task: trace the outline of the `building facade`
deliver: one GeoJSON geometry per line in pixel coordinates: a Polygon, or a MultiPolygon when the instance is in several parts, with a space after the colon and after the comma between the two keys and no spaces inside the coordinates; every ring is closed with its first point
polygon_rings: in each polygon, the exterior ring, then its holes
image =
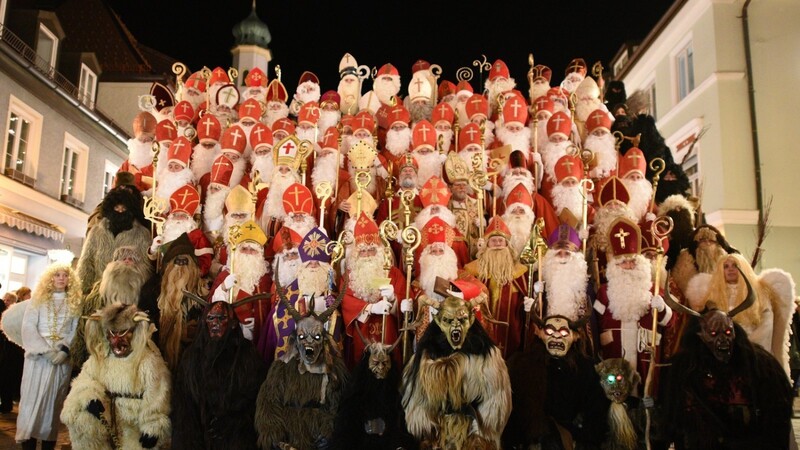
{"type": "Polygon", "coordinates": [[[757,248],[759,215],[768,214],[768,234],[764,241],[760,268],[781,267],[800,280],[800,202],[793,186],[800,170],[800,154],[793,146],[800,136],[797,126],[792,124],[790,114],[800,102],[800,92],[796,88],[800,82],[800,29],[796,26],[800,15],[800,2],[788,0],[763,0],[755,2],[739,0],[678,0],[651,32],[635,49],[624,47],[612,63],[613,78],[623,81],[629,96],[638,91],[648,98],[649,109],[674,156],[690,177],[696,194],[700,195],[706,222],[722,230],[728,240],[749,258],[757,248]]]}
{"type": "Polygon", "coordinates": [[[3,292],[25,285],[33,286],[44,268],[53,260],[64,258],[63,254],[79,256],[85,236],[89,215],[113,184],[114,175],[126,157],[132,117],[136,112],[137,96],[147,92],[152,81],[165,81],[169,77],[148,60],[148,52],[136,43],[110,8],[100,0],[67,0],[51,10],[41,10],[35,1],[0,2],[0,118],[3,122],[3,145],[0,160],[0,281],[3,292]],[[86,27],[82,17],[88,7],[95,11],[93,27],[86,27]]]}

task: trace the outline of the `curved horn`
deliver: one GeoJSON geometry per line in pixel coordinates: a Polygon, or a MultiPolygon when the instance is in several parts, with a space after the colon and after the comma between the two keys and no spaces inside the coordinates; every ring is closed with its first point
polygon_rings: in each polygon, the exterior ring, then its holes
{"type": "Polygon", "coordinates": [[[387,353],[392,353],[392,352],[396,347],[398,345],[402,338],[402,333],[400,333],[400,335],[397,339],[392,345],[387,348],[387,353]]]}
{"type": "Polygon", "coordinates": [[[344,277],[343,285],[340,287],[339,292],[335,301],[332,305],[327,308],[327,309],[316,317],[323,322],[327,322],[328,318],[338,309],[341,304],[343,300],[344,295],[347,289],[348,277],[344,277]]]}
{"type": "Polygon", "coordinates": [[[370,341],[366,339],[357,323],[356,322],[355,327],[357,332],[365,348],[369,347],[370,344],[371,346],[371,341],[370,341]]]}
{"type": "Polygon", "coordinates": [[[252,295],[244,298],[244,299],[234,302],[232,306],[235,308],[242,306],[261,299],[268,299],[273,295],[270,293],[260,293],[258,294],[252,295]]]}
{"type": "Polygon", "coordinates": [[[755,293],[750,283],[745,275],[737,265],[737,269],[743,277],[748,290],[747,296],[744,301],[728,313],[728,317],[732,318],[736,315],[747,309],[755,303],[756,297],[755,293]]]}
{"type": "Polygon", "coordinates": [[[280,302],[281,302],[295,321],[296,322],[300,321],[304,317],[294,308],[286,297],[286,292],[284,288],[280,285],[279,276],[279,268],[280,262],[276,260],[275,277],[275,281],[276,291],[278,294],[280,302]]]}
{"type": "Polygon", "coordinates": [[[186,290],[182,290],[183,296],[184,298],[188,298],[194,301],[200,305],[205,308],[209,305],[209,302],[197,295],[186,290]]]}
{"type": "Polygon", "coordinates": [[[686,306],[676,302],[671,296],[669,290],[670,272],[667,272],[667,275],[665,283],[666,288],[664,290],[664,300],[666,304],[676,312],[680,312],[697,317],[702,317],[702,314],[686,306]]]}
{"type": "Polygon", "coordinates": [[[567,319],[570,328],[575,331],[579,330],[584,327],[584,326],[589,320],[591,316],[591,312],[587,313],[589,314],[585,314],[574,321],[567,319]]]}

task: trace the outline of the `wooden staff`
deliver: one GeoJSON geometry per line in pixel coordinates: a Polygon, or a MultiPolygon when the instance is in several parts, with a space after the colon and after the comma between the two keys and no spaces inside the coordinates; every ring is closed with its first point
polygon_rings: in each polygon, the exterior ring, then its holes
{"type": "MultiPolygon", "coordinates": [[[[487,175],[492,177],[492,184],[493,186],[497,185],[497,179],[500,172],[505,164],[503,158],[492,158],[489,162],[489,167],[492,171],[487,175]]],[[[497,195],[492,195],[492,214],[493,216],[497,215],[497,195]]]]}
{"type": "MultiPolygon", "coordinates": [[[[659,295],[660,289],[660,268],[664,257],[663,242],[672,230],[674,226],[672,218],[667,216],[663,216],[656,219],[651,225],[651,232],[657,243],[656,269],[654,279],[654,285],[653,289],[654,295],[659,295]]],[[[652,320],[650,350],[650,361],[646,377],[644,389],[644,397],[648,398],[652,396],[652,385],[656,363],[657,338],[658,313],[656,309],[651,307],[652,320]]],[[[645,435],[646,443],[646,447],[650,449],[651,408],[645,408],[646,412],[646,431],[645,435]]],[[[669,290],[669,285],[664,288],[669,290]]]]}
{"type": "Polygon", "coordinates": [[[582,246],[584,258],[587,256],[588,226],[588,201],[590,193],[593,192],[595,187],[594,182],[589,175],[589,165],[594,157],[594,153],[589,149],[582,149],[580,152],[580,157],[583,164],[583,177],[580,181],[581,186],[582,204],[582,230],[584,230],[585,237],[582,238],[582,246]]]}
{"type": "Polygon", "coordinates": [[[393,161],[388,161],[388,165],[387,169],[388,175],[386,182],[386,188],[383,196],[387,199],[388,205],[388,221],[393,222],[393,213],[394,181],[394,177],[392,176],[393,170],[393,161]]]}

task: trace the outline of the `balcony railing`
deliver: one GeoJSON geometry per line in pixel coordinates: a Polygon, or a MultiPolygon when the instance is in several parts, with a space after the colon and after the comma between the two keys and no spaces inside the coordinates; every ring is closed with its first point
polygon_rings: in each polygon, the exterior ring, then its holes
{"type": "Polygon", "coordinates": [[[0,42],[7,44],[6,50],[12,51],[31,64],[31,67],[43,76],[51,81],[67,94],[73,98],[79,103],[92,112],[122,135],[127,135],[125,129],[115,122],[108,116],[96,108],[94,101],[81,93],[79,89],[63,75],[59,72],[46,60],[39,55],[21,39],[7,28],[5,25],[0,23],[0,42]]]}

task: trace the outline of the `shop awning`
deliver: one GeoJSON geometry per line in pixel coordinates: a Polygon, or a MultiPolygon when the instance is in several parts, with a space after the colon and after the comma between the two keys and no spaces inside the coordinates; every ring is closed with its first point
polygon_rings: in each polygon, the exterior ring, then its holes
{"type": "Polygon", "coordinates": [[[5,206],[0,204],[0,223],[36,235],[63,242],[64,238],[65,229],[59,226],[42,220],[5,206]]]}

